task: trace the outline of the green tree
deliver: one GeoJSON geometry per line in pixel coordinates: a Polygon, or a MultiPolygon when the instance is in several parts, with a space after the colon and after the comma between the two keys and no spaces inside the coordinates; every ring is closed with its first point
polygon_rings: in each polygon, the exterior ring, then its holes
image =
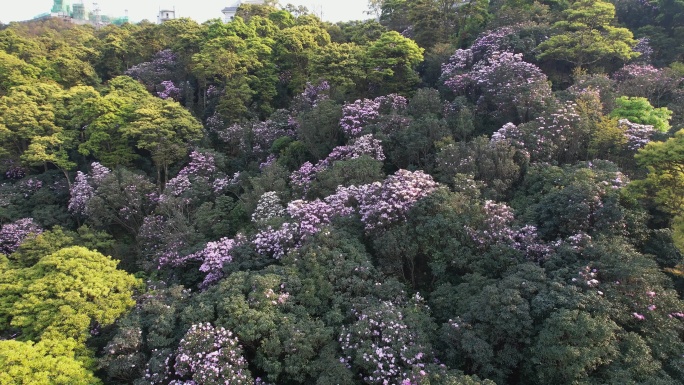
{"type": "Polygon", "coordinates": [[[631,32],[627,29],[611,26],[615,16],[615,7],[610,3],[599,0],[580,0],[573,3],[571,7],[563,11],[563,20],[556,22],[552,27],[560,32],[537,46],[539,59],[557,59],[569,62],[580,68],[597,62],[603,59],[609,59],[613,58],[625,60],[639,56],[631,49],[636,43],[631,32]]]}
{"type": "Polygon", "coordinates": [[[652,125],[653,128],[661,132],[667,132],[670,127],[669,121],[672,116],[672,111],[665,107],[654,108],[646,98],[642,97],[632,97],[622,96],[616,99],[616,108],[611,112],[610,116],[614,118],[619,118],[626,119],[633,123],[652,125]]]}
{"type": "Polygon", "coordinates": [[[145,106],[138,108],[134,113],[134,121],[122,128],[123,136],[134,140],[137,148],[149,151],[156,166],[158,183],[161,187],[169,176],[169,166],[174,162],[183,158],[188,152],[189,143],[202,137],[202,126],[189,112],[176,102],[169,100],[153,99],[145,106]]]}
{"type": "Polygon", "coordinates": [[[52,164],[62,172],[67,180],[67,184],[71,187],[71,180],[68,172],[75,167],[77,163],[70,161],[68,151],[74,147],[73,132],[63,131],[49,136],[39,136],[32,138],[31,143],[21,157],[22,161],[33,166],[38,166],[42,165],[47,171],[48,164],[52,164]]]}
{"type": "Polygon", "coordinates": [[[10,93],[0,98],[0,141],[3,151],[12,157],[17,158],[27,150],[34,137],[48,137],[61,131],[60,127],[55,123],[59,112],[58,102],[64,91],[58,86],[53,84],[37,83],[13,88],[10,93]]]}
{"type": "Polygon", "coordinates": [[[562,309],[554,313],[546,320],[534,346],[531,351],[531,361],[537,368],[537,383],[542,384],[554,383],[563,384],[575,384],[586,380],[596,368],[612,361],[618,355],[617,338],[616,332],[620,329],[615,323],[606,317],[594,316],[583,311],[562,309]]]}
{"type": "Polygon", "coordinates": [[[415,69],[423,59],[424,49],[419,47],[413,40],[406,38],[393,30],[385,33],[377,40],[370,44],[364,58],[364,67],[368,72],[369,88],[373,94],[382,95],[395,92],[402,93],[410,93],[419,82],[419,77],[415,69]]]}
{"type": "Polygon", "coordinates": [[[680,250],[684,251],[682,239],[684,239],[684,226],[682,226],[684,213],[684,130],[680,130],[671,138],[664,142],[651,142],[638,152],[635,157],[638,164],[647,168],[648,173],[644,179],[634,181],[630,186],[631,191],[642,197],[653,201],[664,211],[675,217],[674,224],[674,235],[680,250]]]}
{"type": "Polygon", "coordinates": [[[7,94],[12,87],[27,84],[31,81],[35,81],[41,70],[12,55],[0,50],[0,96],[7,94]]]}
{"type": "Polygon", "coordinates": [[[93,323],[104,325],[112,324],[115,320],[133,306],[132,290],[140,284],[138,280],[127,273],[116,268],[117,262],[97,252],[78,246],[62,249],[44,257],[32,267],[15,269],[10,268],[0,271],[0,288],[4,294],[0,304],[0,328],[17,328],[22,331],[21,338],[25,340],[72,338],[80,342],[84,342],[93,323]]]}
{"type": "Polygon", "coordinates": [[[77,360],[72,349],[63,341],[42,341],[35,344],[31,341],[25,342],[10,340],[2,340],[0,344],[0,383],[8,385],[37,384],[44,385],[94,385],[101,384],[100,380],[96,378],[92,372],[87,369],[83,362],[77,360]]]}

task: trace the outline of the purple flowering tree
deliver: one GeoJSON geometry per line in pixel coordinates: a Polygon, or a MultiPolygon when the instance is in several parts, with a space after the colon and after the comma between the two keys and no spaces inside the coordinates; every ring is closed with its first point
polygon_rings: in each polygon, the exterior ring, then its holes
{"type": "Polygon", "coordinates": [[[635,97],[645,97],[657,107],[662,107],[663,103],[684,81],[684,77],[669,69],[661,69],[645,64],[629,64],[614,73],[612,77],[616,82],[616,87],[619,95],[635,97]]]}
{"type": "Polygon", "coordinates": [[[406,110],[408,101],[404,97],[397,94],[390,94],[385,96],[381,96],[374,99],[359,99],[352,103],[343,106],[343,115],[339,124],[348,138],[355,138],[359,136],[369,127],[379,123],[382,115],[393,115],[406,110]]]}
{"type": "Polygon", "coordinates": [[[171,98],[179,102],[185,92],[188,85],[181,76],[182,68],[175,53],[167,48],[157,53],[151,61],[141,63],[132,67],[124,73],[144,84],[148,91],[164,99],[171,98]]]}
{"type": "Polygon", "coordinates": [[[219,139],[227,144],[231,145],[235,155],[241,153],[261,159],[267,158],[274,142],[281,137],[297,138],[296,120],[288,119],[277,119],[239,124],[234,124],[229,127],[214,129],[217,134],[219,139]]]}
{"type": "Polygon", "coordinates": [[[415,330],[411,321],[407,319],[407,313],[415,312],[415,309],[404,309],[392,302],[386,301],[355,312],[356,321],[348,326],[343,327],[339,340],[344,356],[339,360],[351,367],[356,367],[360,372],[366,384],[411,384],[415,372],[426,375],[422,369],[429,363],[432,356],[431,348],[415,330]]]}
{"type": "Polygon", "coordinates": [[[179,102],[181,95],[181,89],[176,86],[172,80],[166,80],[161,82],[162,91],[157,92],[157,96],[163,99],[172,99],[179,102]]]}
{"type": "Polygon", "coordinates": [[[481,226],[478,230],[469,229],[469,233],[475,244],[482,248],[490,247],[493,245],[505,245],[524,252],[528,259],[537,261],[545,259],[549,256],[552,251],[551,247],[540,240],[535,226],[529,225],[517,228],[514,225],[514,214],[512,209],[508,205],[486,200],[483,206],[483,212],[484,220],[481,226]]]}
{"type": "Polygon", "coordinates": [[[421,199],[431,194],[438,186],[431,176],[421,171],[414,171],[400,170],[381,183],[377,182],[369,185],[361,186],[355,191],[355,198],[359,203],[359,213],[367,231],[379,230],[396,221],[404,220],[409,210],[421,199]]]}
{"type": "Polygon", "coordinates": [[[270,191],[263,194],[258,201],[257,206],[251,217],[252,221],[256,223],[264,222],[276,217],[281,217],[285,215],[285,210],[276,191],[270,191]]]}
{"type": "Polygon", "coordinates": [[[334,162],[351,159],[355,159],[363,155],[368,155],[377,160],[384,161],[385,157],[380,140],[374,139],[371,134],[367,134],[356,139],[349,145],[336,147],[326,158],[318,162],[314,165],[309,162],[305,162],[299,169],[291,174],[290,179],[292,185],[306,194],[312,182],[318,174],[330,168],[334,162]]]}
{"type": "Polygon", "coordinates": [[[214,385],[225,384],[252,385],[254,381],[248,368],[248,364],[243,355],[243,351],[236,337],[229,331],[221,327],[215,327],[208,323],[194,325],[187,331],[180,343],[176,352],[174,367],[170,376],[180,378],[169,383],[175,385],[189,385],[193,384],[214,385]]]}
{"type": "Polygon", "coordinates": [[[618,126],[624,131],[624,135],[627,141],[627,148],[631,151],[635,152],[644,147],[650,142],[651,138],[656,131],[652,125],[646,125],[633,123],[626,119],[620,119],[618,122],[618,126]]]}
{"type": "Polygon", "coordinates": [[[77,215],[86,216],[88,203],[94,194],[94,190],[88,180],[88,176],[80,171],[77,171],[76,177],[71,187],[70,192],[71,197],[70,198],[68,208],[69,212],[77,215]]]}
{"type": "Polygon", "coordinates": [[[413,172],[405,170],[400,170],[384,181],[360,186],[339,187],[335,194],[311,202],[301,200],[293,201],[288,205],[287,212],[290,219],[276,229],[269,226],[254,237],[253,243],[258,252],[281,259],[290,250],[299,248],[308,237],[317,233],[336,217],[347,216],[358,213],[368,232],[379,231],[395,222],[404,220],[408,211],[421,199],[431,194],[439,186],[430,176],[420,171],[413,172]]]}
{"type": "Polygon", "coordinates": [[[32,218],[23,218],[11,223],[3,225],[0,229],[0,254],[9,255],[18,249],[21,244],[29,238],[39,235],[44,230],[37,224],[36,224],[32,218]]]}
{"type": "Polygon", "coordinates": [[[532,162],[572,162],[585,158],[585,154],[590,138],[590,133],[586,131],[586,126],[581,124],[581,120],[574,103],[569,102],[564,105],[560,106],[554,111],[547,113],[531,122],[518,125],[509,122],[492,135],[491,141],[507,141],[519,149],[528,153],[532,162]]]}
{"type": "Polygon", "coordinates": [[[209,193],[220,194],[225,192],[228,187],[237,184],[240,176],[239,172],[231,176],[227,176],[218,170],[214,154],[195,150],[190,153],[190,161],[175,177],[168,181],[160,198],[160,201],[165,202],[174,197],[180,197],[184,199],[185,203],[201,200],[202,196],[199,192],[203,186],[209,193]]]}
{"type": "Polygon", "coordinates": [[[537,66],[523,61],[522,54],[514,54],[510,52],[494,52],[484,60],[471,64],[475,60],[470,52],[460,49],[452,58],[449,64],[444,66],[442,76],[444,80],[444,84],[458,95],[465,95],[475,102],[482,113],[491,112],[499,119],[508,120],[518,123],[530,121],[546,109],[552,98],[551,88],[546,76],[537,66]]]}
{"type": "Polygon", "coordinates": [[[322,101],[329,99],[330,95],[330,84],[324,80],[316,84],[307,82],[304,90],[301,94],[297,95],[293,101],[292,106],[293,115],[296,115],[301,112],[313,109],[315,107],[322,101]]]}

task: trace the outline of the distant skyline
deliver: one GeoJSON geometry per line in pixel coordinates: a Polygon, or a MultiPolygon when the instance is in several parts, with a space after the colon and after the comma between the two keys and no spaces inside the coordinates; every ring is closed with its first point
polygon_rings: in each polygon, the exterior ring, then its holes
{"type": "MultiPolygon", "coordinates": [[[[213,18],[222,18],[221,9],[234,4],[237,0],[165,0],[161,1],[137,0],[99,0],[98,3],[103,15],[108,15],[117,17],[124,16],[127,9],[129,18],[134,23],[146,19],[155,23],[160,8],[176,10],[177,17],[189,17],[200,23],[213,18]]],[[[352,20],[363,20],[371,17],[364,13],[367,9],[368,0],[289,0],[284,0],[281,4],[303,5],[318,15],[322,12],[322,20],[333,22],[352,20]]],[[[0,22],[5,23],[27,20],[52,9],[53,0],[19,0],[5,8],[0,16],[0,22]]],[[[82,1],[88,9],[92,9],[93,1],[89,0],[82,1]]],[[[72,4],[81,1],[71,0],[72,4]]]]}

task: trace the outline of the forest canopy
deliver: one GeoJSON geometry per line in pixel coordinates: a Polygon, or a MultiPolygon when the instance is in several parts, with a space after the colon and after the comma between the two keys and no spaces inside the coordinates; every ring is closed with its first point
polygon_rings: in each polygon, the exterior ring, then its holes
{"type": "Polygon", "coordinates": [[[684,377],[684,5],[681,1],[371,0],[368,20],[328,23],[303,8],[271,1],[264,5],[241,5],[233,21],[174,19],[160,24],[78,25],[58,17],[0,25],[0,384],[132,384],[136,385],[301,384],[501,385],[506,384],[682,384],[684,377]]]}

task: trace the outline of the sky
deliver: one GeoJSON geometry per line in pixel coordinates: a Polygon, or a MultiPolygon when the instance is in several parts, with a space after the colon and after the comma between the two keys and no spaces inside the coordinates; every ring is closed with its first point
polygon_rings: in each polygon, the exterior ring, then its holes
{"type": "MultiPolygon", "coordinates": [[[[177,17],[189,17],[201,23],[211,18],[222,18],[221,9],[234,4],[237,0],[82,0],[86,7],[91,9],[94,1],[98,2],[103,14],[114,16],[123,16],[127,10],[131,21],[136,22],[146,19],[155,22],[159,8],[175,8],[177,17]]],[[[322,11],[322,20],[333,22],[351,20],[362,20],[370,17],[363,12],[367,10],[367,0],[280,0],[281,4],[291,3],[297,5],[304,5],[319,16],[322,11]]],[[[51,11],[53,0],[4,0],[12,5],[5,6],[0,14],[0,22],[20,21],[30,19],[36,15],[51,11]]],[[[79,0],[72,0],[72,4],[81,1],[79,0]]]]}

